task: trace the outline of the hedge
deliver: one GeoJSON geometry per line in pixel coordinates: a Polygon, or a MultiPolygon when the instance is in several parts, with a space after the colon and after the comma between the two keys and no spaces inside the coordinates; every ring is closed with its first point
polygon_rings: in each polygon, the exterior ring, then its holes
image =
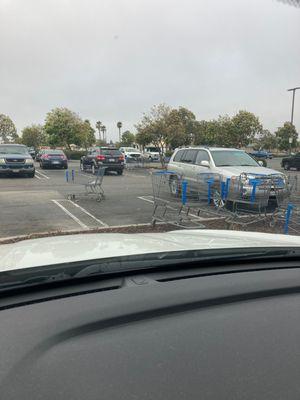
{"type": "Polygon", "coordinates": [[[86,155],[86,152],[84,151],[74,151],[66,150],[64,151],[69,161],[70,160],[80,160],[82,156],[86,155]]]}

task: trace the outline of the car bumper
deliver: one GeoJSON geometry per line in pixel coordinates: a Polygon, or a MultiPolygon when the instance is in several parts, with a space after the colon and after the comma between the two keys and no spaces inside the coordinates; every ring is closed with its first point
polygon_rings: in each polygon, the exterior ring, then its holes
{"type": "Polygon", "coordinates": [[[97,164],[98,168],[101,167],[107,168],[106,169],[106,171],[120,171],[124,169],[124,163],[121,164],[117,163],[99,163],[97,164]]]}
{"type": "Polygon", "coordinates": [[[43,167],[54,168],[62,168],[67,167],[68,164],[67,161],[41,161],[41,163],[43,167]]]}
{"type": "Polygon", "coordinates": [[[0,165],[0,175],[15,174],[23,174],[32,173],[35,171],[35,167],[32,165],[23,165],[25,164],[20,165],[14,164],[16,165],[0,165]]]}

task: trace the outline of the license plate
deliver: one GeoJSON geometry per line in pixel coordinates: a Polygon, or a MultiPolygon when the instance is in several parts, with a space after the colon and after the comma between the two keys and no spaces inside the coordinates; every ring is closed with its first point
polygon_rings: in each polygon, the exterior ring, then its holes
{"type": "Polygon", "coordinates": [[[110,157],[109,162],[115,162],[115,159],[111,158],[110,157]]]}
{"type": "Polygon", "coordinates": [[[12,172],[15,173],[19,173],[21,171],[18,169],[13,169],[12,172]]]}
{"type": "Polygon", "coordinates": [[[56,164],[60,164],[60,162],[58,161],[54,161],[51,163],[56,164]]]}

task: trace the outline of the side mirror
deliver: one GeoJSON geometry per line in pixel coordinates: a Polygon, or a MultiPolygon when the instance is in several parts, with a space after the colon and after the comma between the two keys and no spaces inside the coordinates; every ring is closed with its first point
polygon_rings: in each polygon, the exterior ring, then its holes
{"type": "Polygon", "coordinates": [[[205,167],[209,168],[210,166],[210,165],[209,161],[205,160],[201,161],[200,165],[204,167],[205,167]]]}
{"type": "Polygon", "coordinates": [[[260,166],[264,166],[264,165],[263,161],[259,160],[261,161],[258,161],[258,163],[260,166]]]}

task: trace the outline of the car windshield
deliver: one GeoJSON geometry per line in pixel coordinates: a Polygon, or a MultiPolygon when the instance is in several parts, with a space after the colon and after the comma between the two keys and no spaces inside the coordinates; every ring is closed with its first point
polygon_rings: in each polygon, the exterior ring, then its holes
{"type": "Polygon", "coordinates": [[[244,152],[243,151],[239,151],[231,150],[233,151],[212,150],[211,152],[214,162],[217,167],[228,166],[249,166],[258,167],[259,165],[253,158],[244,152]]]}
{"type": "Polygon", "coordinates": [[[28,150],[26,147],[22,146],[1,146],[0,144],[0,154],[28,154],[28,150]]]}
{"type": "MultiPolygon", "coordinates": [[[[275,234],[278,241],[287,241],[293,236],[300,240],[300,6],[300,0],[165,0],[88,0],[0,0],[0,284],[1,270],[31,265],[82,262],[112,257],[126,257],[133,254],[160,253],[163,259],[167,252],[213,248],[232,249],[238,244],[244,249],[247,234],[254,231],[261,239],[275,234]]],[[[251,236],[250,245],[257,246],[256,238],[251,236]]]]}

